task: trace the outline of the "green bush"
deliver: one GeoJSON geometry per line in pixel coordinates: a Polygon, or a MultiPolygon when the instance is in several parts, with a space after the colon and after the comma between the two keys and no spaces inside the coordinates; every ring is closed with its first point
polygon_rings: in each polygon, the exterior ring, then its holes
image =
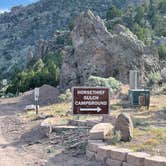
{"type": "Polygon", "coordinates": [[[166,1],[164,0],[163,0],[159,3],[158,8],[160,12],[160,13],[165,14],[166,14],[166,1]]]}
{"type": "Polygon", "coordinates": [[[24,92],[34,88],[42,86],[44,84],[48,84],[53,86],[57,86],[59,84],[60,74],[60,70],[62,62],[63,56],[64,55],[60,52],[58,53],[49,53],[42,59],[37,60],[36,63],[32,64],[34,65],[26,71],[21,71],[15,74],[15,75],[11,81],[7,90],[7,94],[8,93],[18,94],[20,92],[24,92]]]}
{"type": "Polygon", "coordinates": [[[65,93],[60,95],[58,98],[59,98],[60,102],[69,101],[73,100],[72,99],[72,94],[70,90],[71,89],[67,89],[65,93]]]}
{"type": "Polygon", "coordinates": [[[58,36],[56,42],[56,44],[61,45],[63,45],[65,42],[64,36],[58,36]]]}
{"type": "Polygon", "coordinates": [[[95,87],[99,86],[106,87],[110,88],[111,94],[118,93],[116,92],[120,91],[121,87],[122,84],[114,78],[113,77],[105,78],[94,76],[90,76],[88,79],[87,85],[90,86],[95,87]]]}
{"type": "Polygon", "coordinates": [[[165,16],[166,10],[166,1],[164,0],[154,0],[149,3],[145,3],[141,5],[135,6],[129,6],[125,8],[121,9],[120,10],[120,6],[122,6],[126,4],[127,0],[114,0],[113,5],[116,5],[111,7],[107,12],[106,15],[106,19],[107,23],[106,24],[109,30],[111,29],[111,23],[118,19],[121,23],[120,24],[124,25],[130,29],[133,33],[137,35],[138,39],[142,40],[145,44],[152,45],[154,41],[152,40],[154,36],[159,36],[157,37],[166,36],[166,20],[165,16]]]}
{"type": "Polygon", "coordinates": [[[166,60],[166,46],[162,45],[161,44],[158,48],[158,50],[159,56],[161,60],[166,60]]]}
{"type": "Polygon", "coordinates": [[[161,79],[161,74],[158,72],[151,72],[148,76],[149,81],[148,84],[151,85],[152,85],[159,82],[161,79]]]}
{"type": "Polygon", "coordinates": [[[14,97],[16,96],[12,93],[9,93],[5,96],[12,98],[10,97],[14,97]]]}
{"type": "Polygon", "coordinates": [[[121,15],[121,10],[120,10],[116,7],[115,6],[111,6],[111,7],[108,11],[106,15],[107,20],[110,20],[115,18],[116,17],[120,17],[121,15]]]}

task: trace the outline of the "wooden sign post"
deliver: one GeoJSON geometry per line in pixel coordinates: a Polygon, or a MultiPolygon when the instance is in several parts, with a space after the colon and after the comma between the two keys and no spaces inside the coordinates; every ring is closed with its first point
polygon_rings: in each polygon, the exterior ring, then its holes
{"type": "Polygon", "coordinates": [[[109,114],[109,88],[99,87],[74,87],[72,91],[73,99],[72,105],[73,109],[73,114],[76,115],[94,114],[95,115],[109,114]]]}

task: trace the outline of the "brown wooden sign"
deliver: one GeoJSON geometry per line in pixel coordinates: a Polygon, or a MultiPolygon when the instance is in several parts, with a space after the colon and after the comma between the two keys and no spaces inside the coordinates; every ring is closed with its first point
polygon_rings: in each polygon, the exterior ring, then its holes
{"type": "Polygon", "coordinates": [[[72,92],[73,94],[73,114],[108,114],[109,112],[109,88],[97,87],[98,88],[92,87],[74,87],[72,92]]]}

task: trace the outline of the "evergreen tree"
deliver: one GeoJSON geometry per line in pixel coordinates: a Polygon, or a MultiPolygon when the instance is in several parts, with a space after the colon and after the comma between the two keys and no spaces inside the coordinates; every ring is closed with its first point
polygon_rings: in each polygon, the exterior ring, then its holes
{"type": "Polygon", "coordinates": [[[138,38],[139,39],[143,41],[144,39],[144,33],[143,28],[141,28],[139,24],[135,23],[134,26],[134,31],[138,38]]]}
{"type": "Polygon", "coordinates": [[[33,67],[34,71],[41,71],[43,69],[44,65],[43,60],[40,58],[35,64],[33,67]]]}
{"type": "Polygon", "coordinates": [[[161,60],[166,60],[166,46],[162,45],[160,46],[159,46],[158,50],[159,56],[161,60]]]}
{"type": "Polygon", "coordinates": [[[113,6],[111,6],[111,7],[108,11],[106,16],[107,20],[111,20],[115,18],[116,17],[120,17],[121,16],[121,12],[117,7],[113,6]]]}
{"type": "Polygon", "coordinates": [[[142,6],[137,8],[136,9],[135,22],[139,23],[137,24],[142,24],[143,25],[145,21],[144,20],[144,7],[142,6]]]}
{"type": "Polygon", "coordinates": [[[165,14],[166,14],[166,1],[164,0],[160,2],[158,6],[158,8],[160,12],[160,13],[165,14]]]}

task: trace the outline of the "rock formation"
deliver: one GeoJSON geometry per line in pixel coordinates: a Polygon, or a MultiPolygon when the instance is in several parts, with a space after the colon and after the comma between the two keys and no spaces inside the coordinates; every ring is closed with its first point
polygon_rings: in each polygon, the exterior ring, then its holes
{"type": "Polygon", "coordinates": [[[113,135],[113,126],[109,123],[99,123],[94,126],[92,128],[89,132],[89,136],[90,140],[101,140],[110,139],[113,135]]]}
{"type": "MultiPolygon", "coordinates": [[[[21,6],[13,7],[10,12],[0,13],[0,80],[4,76],[9,76],[15,67],[23,69],[33,56],[38,56],[38,49],[41,45],[41,40],[45,40],[47,44],[47,40],[53,37],[55,30],[64,30],[68,29],[69,25],[72,25],[72,20],[82,12],[88,9],[90,9],[96,14],[103,18],[110,7],[114,0],[82,0],[84,1],[76,0],[41,0],[37,2],[27,6],[21,6]]],[[[127,0],[121,5],[125,7],[125,6],[129,5],[134,4],[140,4],[148,0],[127,0]]],[[[45,47],[43,48],[47,48],[47,45],[45,47]]],[[[40,56],[41,51],[39,55],[40,56]]]]}
{"type": "Polygon", "coordinates": [[[84,85],[90,75],[98,76],[103,77],[114,77],[124,83],[128,83],[129,70],[136,69],[140,71],[141,78],[146,76],[146,70],[148,71],[152,69],[157,71],[158,67],[158,56],[156,51],[149,48],[141,41],[137,39],[135,35],[125,27],[121,25],[116,25],[114,28],[112,33],[108,32],[104,24],[103,20],[99,17],[95,17],[89,9],[87,12],[81,14],[76,20],[71,35],[74,49],[68,54],[64,57],[64,61],[62,67],[61,81],[60,83],[62,89],[76,85],[84,85]]]}
{"type": "Polygon", "coordinates": [[[130,141],[133,137],[133,124],[131,119],[129,115],[123,113],[119,115],[116,120],[115,125],[115,131],[120,131],[121,135],[121,140],[124,141],[130,141]]]}
{"type": "MultiPolygon", "coordinates": [[[[32,56],[40,56],[40,52],[38,52],[38,48],[41,47],[41,41],[46,40],[46,44],[49,39],[53,37],[55,30],[61,30],[68,29],[69,25],[75,17],[79,15],[83,11],[89,8],[93,10],[94,12],[102,17],[105,16],[108,9],[112,2],[112,0],[105,0],[107,1],[99,0],[94,1],[90,0],[84,0],[84,4],[79,0],[72,1],[60,0],[42,0],[38,2],[27,6],[26,7],[22,6],[13,7],[10,12],[6,12],[0,15],[0,77],[7,73],[11,73],[14,67],[16,66],[19,68],[24,68],[32,56]]],[[[43,47],[47,48],[47,45],[43,47]]]]}

